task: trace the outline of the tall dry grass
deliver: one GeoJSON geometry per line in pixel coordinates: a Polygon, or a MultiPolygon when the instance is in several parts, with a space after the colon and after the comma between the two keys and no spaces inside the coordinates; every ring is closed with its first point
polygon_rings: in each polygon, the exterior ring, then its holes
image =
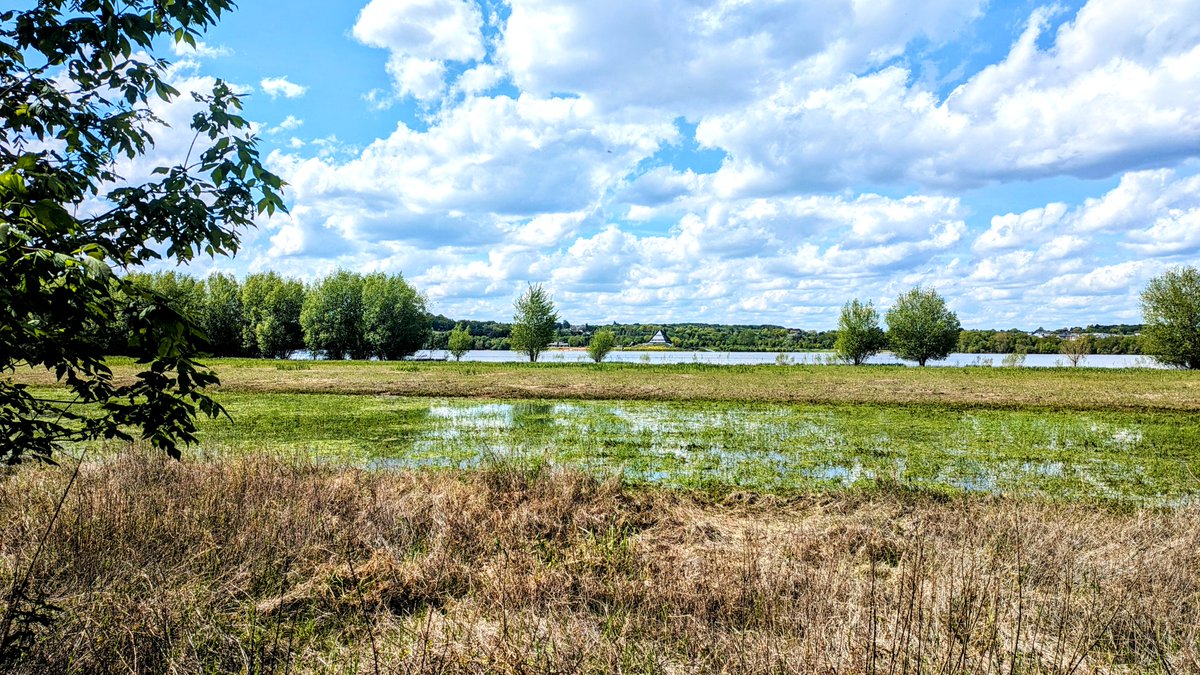
{"type": "Polygon", "coordinates": [[[71,471],[31,467],[0,479],[0,590],[6,599],[15,576],[30,571],[26,597],[59,606],[53,624],[33,628],[6,669],[15,672],[520,672],[1075,673],[1200,672],[1200,509],[1133,512],[983,497],[943,499],[896,490],[815,495],[790,502],[743,493],[717,501],[665,492],[633,491],[576,473],[496,467],[472,473],[372,472],[265,458],[177,464],[133,453],[84,465],[39,556],[31,563],[71,471]]]}

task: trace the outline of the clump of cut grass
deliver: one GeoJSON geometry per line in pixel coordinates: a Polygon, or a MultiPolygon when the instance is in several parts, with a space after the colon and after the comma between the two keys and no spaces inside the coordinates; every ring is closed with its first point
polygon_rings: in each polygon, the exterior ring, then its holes
{"type": "Polygon", "coordinates": [[[307,461],[264,457],[181,463],[130,452],[83,466],[37,561],[30,564],[70,475],[69,469],[24,467],[0,481],[0,587],[10,588],[14,575],[29,572],[29,594],[61,608],[52,624],[35,628],[5,669],[12,672],[206,671],[339,672],[719,671],[724,672],[1196,672],[1200,665],[1200,519],[1196,508],[1115,511],[1067,504],[966,496],[931,496],[894,489],[786,498],[743,492],[708,501],[680,492],[639,490],[550,466],[492,464],[478,471],[368,472],[307,461]]]}
{"type": "Polygon", "coordinates": [[[275,364],[275,369],[278,371],[305,371],[312,370],[311,364],[302,362],[288,361],[280,361],[275,364]]]}

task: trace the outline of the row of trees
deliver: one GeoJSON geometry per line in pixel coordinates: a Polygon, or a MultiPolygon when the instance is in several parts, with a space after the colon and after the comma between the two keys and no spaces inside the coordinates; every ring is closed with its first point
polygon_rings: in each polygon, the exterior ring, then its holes
{"type": "Polygon", "coordinates": [[[846,303],[841,312],[834,352],[846,362],[858,365],[888,346],[900,358],[915,361],[922,367],[930,360],[942,359],[949,355],[957,345],[961,327],[956,314],[947,307],[943,298],[933,290],[916,287],[898,297],[895,304],[886,314],[887,332],[880,328],[878,313],[871,302],[863,303],[856,299],[846,303]]]}
{"type": "MultiPolygon", "coordinates": [[[[843,360],[858,365],[887,346],[900,358],[917,361],[923,367],[927,361],[945,358],[956,347],[961,350],[968,333],[961,330],[957,317],[934,290],[916,287],[898,297],[895,304],[886,314],[887,332],[880,328],[878,313],[870,302],[850,301],[842,308],[834,350],[843,360]]],[[[1189,369],[1200,369],[1200,271],[1193,267],[1172,269],[1150,281],[1141,295],[1144,324],[1137,348],[1166,365],[1189,369]]],[[[1128,334],[1094,338],[1088,335],[1074,335],[1065,340],[1054,336],[1059,351],[1075,366],[1089,353],[1115,353],[1103,351],[1116,345],[1132,346],[1128,341],[1136,337],[1128,334]]],[[[988,336],[993,340],[1014,341],[1004,345],[1016,354],[1028,353],[1026,349],[1053,343],[1033,340],[1023,332],[1017,335],[1002,332],[988,336]]],[[[1128,333],[1129,326],[1119,326],[1121,333],[1128,333]]]]}
{"type": "MultiPolygon", "coordinates": [[[[658,329],[664,329],[676,348],[754,351],[834,350],[853,362],[856,355],[898,349],[892,342],[898,331],[879,329],[880,317],[871,304],[853,300],[843,308],[837,331],[806,331],[767,325],[744,326],[708,324],[613,324],[604,328],[561,321],[546,290],[532,285],[517,303],[522,304],[512,322],[450,320],[429,315],[424,298],[399,275],[359,275],[342,270],[309,286],[273,272],[252,274],[242,283],[229,274],[215,274],[202,280],[175,272],[135,273],[127,277],[134,288],[165,298],[177,311],[194,319],[208,337],[211,353],[220,356],[256,356],[280,359],[303,347],[326,356],[402,358],[421,348],[447,349],[457,358],[473,349],[512,349],[528,353],[530,312],[539,313],[539,331],[532,342],[587,347],[601,330],[613,341],[607,351],[644,344],[658,329]]],[[[949,351],[965,353],[1037,354],[1067,353],[1085,343],[1089,354],[1141,354],[1142,336],[1131,333],[1142,326],[1095,326],[1031,334],[1023,331],[959,330],[949,351]],[[1113,331],[1117,334],[1081,338],[1079,331],[1113,331]]],[[[107,353],[124,353],[133,316],[147,306],[144,300],[132,303],[103,329],[107,353]]]]}
{"type": "Polygon", "coordinates": [[[935,290],[916,287],[898,297],[894,305],[886,314],[887,332],[879,326],[879,315],[871,302],[863,303],[856,299],[845,304],[841,312],[834,350],[838,357],[857,366],[884,349],[888,349],[901,358],[918,362],[923,368],[929,360],[942,360],[953,351],[1005,353],[1019,357],[1012,362],[1016,364],[1034,347],[1038,353],[1061,353],[1076,367],[1087,354],[1097,351],[1097,345],[1109,346],[1134,337],[1126,336],[1096,340],[1087,335],[1075,335],[1070,339],[1062,339],[1056,336],[1036,337],[1019,331],[1009,332],[962,331],[956,315],[935,290]],[[966,349],[963,344],[976,346],[980,337],[985,335],[989,341],[983,349],[966,349]]]}
{"type": "MultiPolygon", "coordinates": [[[[401,276],[378,273],[363,275],[341,270],[310,285],[272,273],[251,274],[241,283],[232,275],[216,274],[200,280],[173,271],[129,274],[126,281],[141,294],[157,297],[184,316],[191,317],[207,337],[209,351],[216,356],[255,356],[280,359],[303,347],[329,358],[367,358],[400,359],[427,345],[431,334],[431,320],[424,297],[401,276]]],[[[98,328],[108,353],[125,353],[133,319],[144,311],[146,302],[128,297],[114,320],[98,328]]]]}
{"type": "Polygon", "coordinates": [[[531,286],[516,302],[513,323],[464,321],[438,332],[449,320],[429,315],[425,298],[399,274],[337,272],[309,285],[273,272],[251,274],[242,283],[229,274],[215,274],[201,280],[177,272],[131,273],[112,292],[116,309],[91,327],[105,353],[136,353],[139,324],[159,300],[193,322],[207,339],[209,353],[219,356],[251,356],[282,358],[301,348],[329,358],[403,358],[422,348],[447,349],[458,359],[470,349],[511,349],[529,354],[532,360],[554,342],[589,347],[598,361],[612,349],[640,345],[663,326],[675,347],[686,349],[761,349],[769,344],[779,351],[830,348],[848,362],[859,363],[885,349],[919,363],[943,358],[950,353],[1064,354],[1074,365],[1084,354],[1150,354],[1171,365],[1192,367],[1186,358],[1170,356],[1193,349],[1185,332],[1171,326],[1186,326],[1194,268],[1184,268],[1154,279],[1143,293],[1144,335],[1132,334],[1143,325],[1091,326],[1073,331],[1105,331],[1100,337],[1084,333],[962,330],[956,316],[934,290],[915,288],[900,296],[886,317],[887,331],[880,328],[880,316],[872,304],[853,299],[842,308],[838,330],[820,333],[767,326],[728,326],[700,324],[573,326],[559,318],[549,294],[540,286],[531,286]],[[709,344],[698,340],[715,336],[734,337],[709,344]],[[595,337],[603,333],[599,349],[594,348],[595,337]]]}
{"type": "Polygon", "coordinates": [[[1127,354],[1136,355],[1142,353],[1142,341],[1140,335],[1092,335],[1101,331],[1081,328],[1041,336],[1018,330],[963,330],[960,334],[955,352],[976,354],[984,353],[1003,354],[1061,354],[1065,343],[1084,340],[1090,345],[1091,353],[1100,354],[1127,354]]]}
{"type": "Polygon", "coordinates": [[[573,347],[587,346],[595,330],[603,329],[611,332],[618,347],[631,347],[645,344],[659,329],[665,332],[674,347],[687,350],[744,351],[802,351],[831,349],[836,336],[836,331],[815,331],[787,328],[775,325],[736,325],[693,323],[661,324],[614,324],[601,327],[587,325],[568,327],[562,331],[562,341],[573,347]]]}

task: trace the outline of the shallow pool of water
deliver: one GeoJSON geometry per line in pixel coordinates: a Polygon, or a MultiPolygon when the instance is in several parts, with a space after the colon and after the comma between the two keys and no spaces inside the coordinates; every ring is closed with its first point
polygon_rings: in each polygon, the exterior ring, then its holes
{"type": "Polygon", "coordinates": [[[381,467],[416,466],[472,467],[498,461],[539,462],[578,467],[604,474],[618,473],[631,480],[690,487],[722,485],[774,491],[824,486],[839,487],[885,482],[919,487],[1084,498],[1126,499],[1152,503],[1181,503],[1200,493],[1193,476],[1200,475],[1200,460],[1188,437],[1168,419],[1122,414],[1040,411],[966,411],[859,406],[765,406],[695,403],[513,401],[509,402],[427,401],[412,399],[410,405],[427,406],[419,429],[401,442],[370,444],[368,464],[381,467]]]}

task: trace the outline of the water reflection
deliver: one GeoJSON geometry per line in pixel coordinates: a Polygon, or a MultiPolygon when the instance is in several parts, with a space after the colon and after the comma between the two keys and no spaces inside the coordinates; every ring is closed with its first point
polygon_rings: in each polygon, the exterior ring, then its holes
{"type": "Polygon", "coordinates": [[[382,466],[475,466],[493,459],[531,459],[609,473],[617,471],[632,479],[687,486],[716,483],[774,490],[819,485],[849,486],[880,480],[928,487],[1055,496],[1120,498],[1155,503],[1190,501],[1200,490],[1191,477],[1200,473],[1200,460],[1191,446],[1183,447],[1179,435],[1160,431],[1156,424],[1170,426],[1170,421],[1143,422],[1135,415],[1092,414],[1075,411],[924,411],[916,418],[901,408],[753,406],[634,402],[488,402],[450,401],[429,406],[426,429],[409,443],[398,444],[377,463],[382,466]]]}

